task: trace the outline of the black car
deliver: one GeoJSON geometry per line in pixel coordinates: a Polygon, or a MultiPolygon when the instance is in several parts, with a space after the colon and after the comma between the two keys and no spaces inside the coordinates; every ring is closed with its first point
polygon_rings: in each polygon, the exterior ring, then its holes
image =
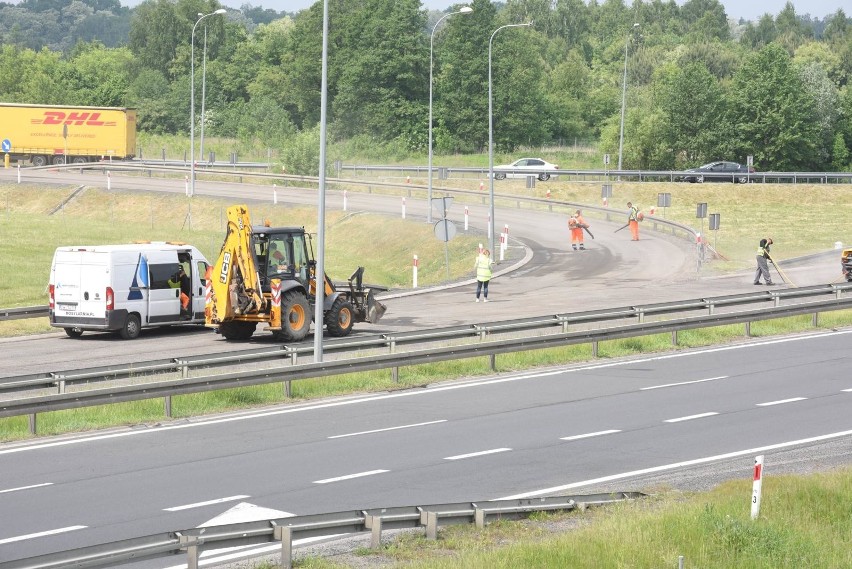
{"type": "Polygon", "coordinates": [[[714,182],[724,182],[747,183],[749,179],[749,175],[754,173],[755,169],[738,163],[726,161],[715,161],[696,168],[685,170],[689,174],[682,177],[682,180],[691,183],[714,182]]]}

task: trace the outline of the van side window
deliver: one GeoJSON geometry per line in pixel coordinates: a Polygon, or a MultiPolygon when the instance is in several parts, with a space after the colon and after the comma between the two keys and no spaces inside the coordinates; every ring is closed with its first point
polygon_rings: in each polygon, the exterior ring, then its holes
{"type": "Polygon", "coordinates": [[[166,263],[164,264],[149,264],[150,284],[150,289],[154,290],[171,288],[168,283],[169,278],[175,274],[177,267],[177,263],[166,263]]]}

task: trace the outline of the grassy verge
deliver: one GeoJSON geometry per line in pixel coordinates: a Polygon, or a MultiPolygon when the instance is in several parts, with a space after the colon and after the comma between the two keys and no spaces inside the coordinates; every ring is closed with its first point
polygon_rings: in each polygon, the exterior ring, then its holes
{"type": "MultiPolygon", "coordinates": [[[[802,567],[852,567],[852,550],[848,546],[848,537],[852,529],[852,468],[804,476],[767,476],[764,481],[760,518],[750,519],[751,479],[728,481],[705,493],[689,494],[663,489],[647,499],[608,506],[604,508],[564,514],[534,514],[530,519],[516,522],[497,521],[480,530],[470,525],[442,527],[437,541],[426,541],[421,532],[400,534],[377,550],[359,549],[354,554],[329,558],[311,557],[298,561],[295,566],[312,569],[341,569],[349,567],[376,567],[454,569],[539,567],[544,568],[676,568],[682,555],[685,567],[712,569],[798,569],[802,567]]],[[[258,569],[271,569],[272,564],[257,564],[258,569]]]]}

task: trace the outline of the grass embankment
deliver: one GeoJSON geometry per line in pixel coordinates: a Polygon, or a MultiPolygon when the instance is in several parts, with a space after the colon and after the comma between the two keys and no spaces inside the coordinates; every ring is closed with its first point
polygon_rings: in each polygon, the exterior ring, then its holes
{"type": "MultiPolygon", "coordinates": [[[[388,541],[379,550],[359,549],[353,554],[326,558],[310,557],[297,561],[295,566],[310,569],[337,569],[374,566],[412,569],[577,568],[647,569],[676,568],[682,555],[685,567],[712,569],[796,569],[814,567],[838,569],[852,566],[852,551],[849,547],[849,536],[852,531],[852,468],[804,476],[765,476],[760,517],[753,521],[750,517],[751,481],[746,474],[741,480],[725,482],[707,493],[689,494],[664,489],[646,499],[567,514],[535,514],[528,520],[513,522],[498,521],[481,530],[469,525],[442,528],[436,541],[427,541],[421,532],[403,534],[388,541]]],[[[271,569],[272,565],[263,563],[257,569],[271,569]]]]}

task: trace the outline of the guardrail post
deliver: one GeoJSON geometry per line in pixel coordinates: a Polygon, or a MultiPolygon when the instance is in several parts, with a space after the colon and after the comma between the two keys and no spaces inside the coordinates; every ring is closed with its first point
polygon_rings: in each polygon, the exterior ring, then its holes
{"type": "Polygon", "coordinates": [[[396,366],[392,368],[391,367],[392,375],[392,379],[395,383],[399,383],[399,368],[400,367],[396,366]]]}
{"type": "Polygon", "coordinates": [[[751,337],[751,322],[746,322],[745,325],[745,336],[747,337],[751,337]]]}
{"type": "Polygon", "coordinates": [[[51,377],[57,381],[55,381],[57,388],[57,394],[65,394],[65,381],[64,376],[53,373],[50,373],[51,377]]]}
{"type": "Polygon", "coordinates": [[[164,413],[167,418],[172,418],[172,397],[169,395],[164,397],[164,413]]]}
{"type": "Polygon", "coordinates": [[[598,355],[598,342],[593,340],[592,345],[592,357],[597,359],[598,355]]]}
{"type": "Polygon", "coordinates": [[[490,360],[490,366],[492,371],[497,371],[496,364],[496,354],[490,354],[489,358],[490,360]]]}
{"type": "Polygon", "coordinates": [[[671,341],[673,346],[677,346],[678,343],[677,338],[677,331],[675,330],[674,329],[671,333],[671,341]]]}
{"type": "Polygon", "coordinates": [[[290,398],[291,398],[292,392],[292,384],[291,380],[287,380],[283,382],[284,389],[284,393],[285,397],[290,398]]]}
{"type": "Polygon", "coordinates": [[[820,313],[816,312],[812,314],[812,326],[814,327],[818,327],[819,318],[819,314],[820,313]]]}
{"type": "Polygon", "coordinates": [[[37,430],[37,414],[33,413],[29,415],[29,433],[35,435],[37,430]]]}
{"type": "Polygon", "coordinates": [[[482,529],[485,527],[486,523],[487,514],[485,510],[477,507],[474,511],[474,516],[475,526],[480,529],[482,529]]]}
{"type": "Polygon", "coordinates": [[[175,362],[179,367],[181,372],[181,379],[185,379],[189,377],[189,366],[188,362],[176,359],[175,362]]]}
{"type": "Polygon", "coordinates": [[[711,302],[709,302],[708,305],[708,315],[713,315],[715,310],[715,305],[711,302]]]}
{"type": "Polygon", "coordinates": [[[644,323],[644,312],[641,308],[639,309],[638,310],[634,306],[634,310],[638,311],[637,317],[638,315],[638,323],[644,323]]]}
{"type": "Polygon", "coordinates": [[[179,541],[181,549],[185,549],[187,553],[187,569],[198,569],[199,565],[200,545],[204,543],[195,536],[189,536],[179,535],[179,541]]]}
{"type": "Polygon", "coordinates": [[[423,518],[425,514],[426,536],[427,540],[437,540],[438,520],[438,513],[431,511],[421,512],[421,523],[423,523],[423,518]]]}
{"type": "Polygon", "coordinates": [[[370,549],[379,549],[381,546],[382,520],[381,516],[365,515],[365,527],[371,529],[371,536],[370,549]]]}
{"type": "Polygon", "coordinates": [[[276,526],[274,528],[274,539],[281,541],[281,560],[280,565],[281,569],[292,569],[292,547],[293,531],[291,527],[276,526]]]}

